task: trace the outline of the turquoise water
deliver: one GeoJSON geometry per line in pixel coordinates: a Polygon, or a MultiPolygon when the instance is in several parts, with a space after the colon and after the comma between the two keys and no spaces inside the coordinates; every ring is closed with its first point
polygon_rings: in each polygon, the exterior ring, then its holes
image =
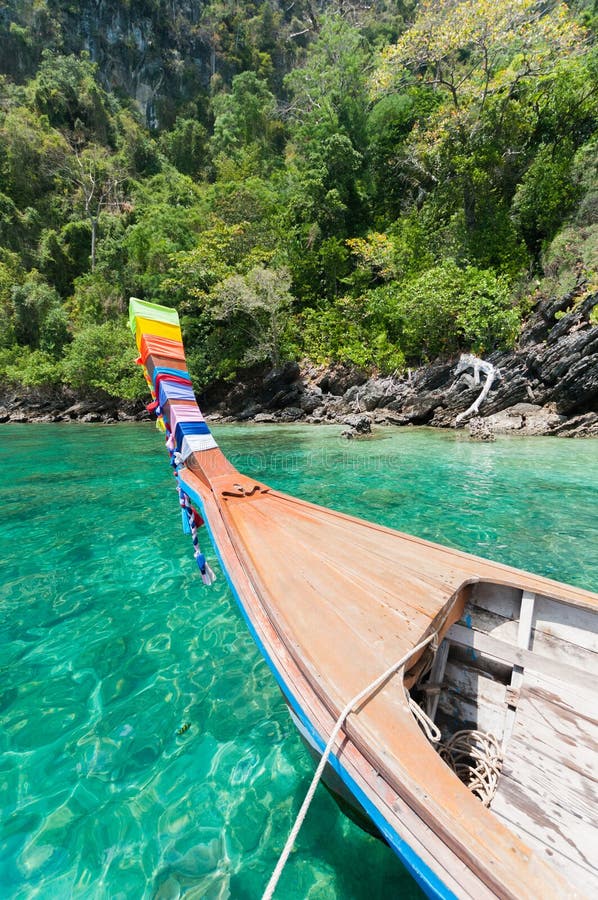
{"type": "MultiPolygon", "coordinates": [[[[182,536],[177,501],[160,437],[150,426],[4,426],[0,430],[2,571],[0,601],[0,896],[13,898],[259,898],[308,785],[312,769],[272,679],[251,640],[220,574],[216,586],[206,590],[196,574],[188,537],[182,536]]],[[[337,428],[236,427],[216,430],[223,448],[243,470],[287,491],[430,538],[598,590],[598,444],[591,441],[501,439],[491,445],[471,443],[458,434],[424,430],[386,430],[369,442],[342,442],[337,428]]],[[[393,854],[342,817],[325,791],[319,790],[276,896],[317,900],[420,896],[393,854]]]]}

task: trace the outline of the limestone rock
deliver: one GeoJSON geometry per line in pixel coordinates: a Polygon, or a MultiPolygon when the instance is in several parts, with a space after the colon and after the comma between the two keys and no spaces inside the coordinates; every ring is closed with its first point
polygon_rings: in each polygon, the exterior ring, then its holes
{"type": "Polygon", "coordinates": [[[299,407],[289,406],[281,411],[278,418],[280,422],[292,422],[297,421],[304,417],[304,411],[299,407]]]}
{"type": "Polygon", "coordinates": [[[343,424],[350,426],[342,432],[342,436],[348,439],[352,439],[356,437],[362,437],[371,434],[371,420],[369,416],[360,414],[355,414],[344,417],[343,424]]]}
{"type": "Polygon", "coordinates": [[[241,411],[236,417],[241,421],[246,421],[254,418],[258,414],[262,412],[262,406],[256,403],[251,403],[241,411]]]}
{"type": "Polygon", "coordinates": [[[557,436],[568,437],[578,437],[582,438],[591,437],[598,437],[598,412],[590,412],[570,418],[562,417],[564,420],[556,426],[552,428],[550,433],[557,436]]]}
{"type": "Polygon", "coordinates": [[[541,407],[535,404],[520,403],[485,418],[487,425],[495,434],[516,433],[530,435],[548,434],[555,428],[562,424],[565,418],[557,413],[553,407],[541,407]]]}
{"type": "Polygon", "coordinates": [[[484,442],[491,442],[496,440],[495,434],[487,419],[480,417],[472,417],[468,423],[468,428],[470,436],[473,440],[484,442]]]}

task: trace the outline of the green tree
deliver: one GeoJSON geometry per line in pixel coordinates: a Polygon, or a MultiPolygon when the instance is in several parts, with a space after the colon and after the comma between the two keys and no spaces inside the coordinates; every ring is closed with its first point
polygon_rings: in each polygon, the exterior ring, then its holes
{"type": "Polygon", "coordinates": [[[451,260],[446,260],[403,283],[393,282],[375,289],[366,297],[368,316],[384,325],[390,340],[398,345],[410,363],[429,361],[439,356],[451,355],[461,350],[472,350],[480,354],[487,353],[498,347],[511,346],[518,332],[521,311],[513,304],[508,280],[491,270],[481,270],[475,267],[460,268],[451,260]]]}
{"type": "Polygon", "coordinates": [[[9,110],[4,117],[0,116],[0,166],[2,191],[11,198],[19,209],[34,206],[40,206],[50,193],[60,188],[69,152],[68,144],[58,131],[50,127],[47,121],[25,107],[20,106],[9,110]]]}
{"type": "Polygon", "coordinates": [[[56,290],[45,282],[38,271],[33,270],[27,274],[22,283],[14,285],[11,292],[12,318],[14,323],[14,333],[17,343],[28,346],[33,349],[41,349],[58,355],[68,340],[67,318],[56,290]]]}
{"type": "Polygon", "coordinates": [[[583,52],[584,35],[563,3],[547,6],[534,0],[506,0],[502,3],[492,3],[487,0],[422,0],[413,25],[394,44],[383,51],[381,64],[373,77],[374,90],[377,95],[413,84],[428,86],[442,94],[443,103],[429,120],[425,131],[414,134],[409,151],[411,168],[425,191],[430,180],[435,184],[450,175],[460,187],[465,226],[470,232],[480,221],[480,205],[496,187],[496,169],[500,172],[521,151],[516,141],[521,129],[512,127],[527,85],[538,85],[549,76],[560,58],[583,52]],[[508,143],[514,135],[515,145],[508,143]]]}
{"type": "Polygon", "coordinates": [[[63,370],[66,383],[77,389],[92,392],[101,391],[113,397],[134,400],[146,397],[147,387],[140,368],[134,364],[131,346],[131,334],[124,319],[117,322],[108,322],[86,326],[75,336],[64,357],[63,370]]]}
{"type": "Polygon", "coordinates": [[[86,54],[66,56],[47,49],[42,55],[42,61],[35,77],[28,86],[28,93],[35,111],[48,118],[51,125],[77,135],[82,140],[93,139],[105,145],[112,144],[115,138],[112,117],[114,107],[109,97],[97,82],[97,67],[86,54]]]}
{"type": "Polygon", "coordinates": [[[246,276],[233,275],[215,287],[212,293],[215,303],[212,309],[214,320],[228,323],[229,327],[244,335],[246,347],[242,362],[247,365],[267,360],[275,367],[279,365],[285,351],[285,342],[288,338],[288,331],[293,298],[290,292],[291,282],[289,272],[283,269],[275,270],[254,267],[246,276]]]}
{"type": "Polygon", "coordinates": [[[95,271],[98,236],[101,217],[107,215],[120,215],[125,198],[123,188],[127,177],[120,168],[116,157],[104,147],[94,144],[87,147],[80,151],[76,148],[71,163],[71,177],[76,190],[75,201],[78,205],[82,214],[89,223],[90,229],[90,259],[91,271],[95,271]]]}
{"type": "Polygon", "coordinates": [[[276,101],[265,80],[260,78],[253,72],[247,71],[233,77],[230,93],[219,93],[213,98],[214,128],[211,144],[212,155],[216,160],[232,158],[240,162],[247,153],[253,156],[255,163],[271,158],[275,152],[281,150],[283,133],[282,124],[278,118],[276,101]]]}
{"type": "Polygon", "coordinates": [[[357,151],[364,149],[368,105],[367,78],[370,61],[370,52],[359,29],[353,26],[340,15],[332,15],[323,19],[316,41],[309,48],[305,65],[295,69],[286,77],[286,86],[291,95],[288,114],[294,137],[299,141],[321,140],[341,133],[347,136],[357,151]]]}
{"type": "Polygon", "coordinates": [[[16,342],[14,311],[12,301],[13,290],[18,285],[22,284],[25,278],[25,272],[22,268],[18,254],[5,249],[0,248],[0,348],[11,348],[16,342]]]}
{"type": "Polygon", "coordinates": [[[48,282],[52,284],[64,298],[72,291],[74,280],[89,269],[89,253],[91,236],[89,223],[81,220],[66,223],[61,229],[48,228],[44,229],[41,235],[38,250],[39,267],[48,282]]]}
{"type": "Polygon", "coordinates": [[[199,177],[206,167],[207,149],[207,132],[204,126],[196,119],[186,118],[177,118],[172,129],[161,134],[159,142],[160,147],[172,165],[176,167],[178,171],[193,178],[199,177]]]}
{"type": "Polygon", "coordinates": [[[342,239],[361,230],[367,217],[366,158],[366,124],[368,103],[367,80],[370,52],[360,31],[340,15],[324,17],[319,23],[317,37],[307,53],[305,65],[292,71],[284,81],[290,96],[288,116],[291,139],[287,148],[288,169],[286,247],[293,274],[293,286],[298,298],[304,302],[313,302],[323,291],[336,293],[338,283],[323,270],[322,243],[330,239],[342,239]]]}

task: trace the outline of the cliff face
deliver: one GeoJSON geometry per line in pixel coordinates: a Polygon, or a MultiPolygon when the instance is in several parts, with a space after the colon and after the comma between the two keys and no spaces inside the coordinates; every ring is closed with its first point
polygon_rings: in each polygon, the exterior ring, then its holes
{"type": "MultiPolygon", "coordinates": [[[[178,114],[204,117],[211,78],[216,75],[228,84],[235,73],[250,69],[268,77],[273,88],[281,89],[283,77],[301,56],[310,39],[318,30],[318,15],[329,6],[325,0],[296,0],[288,4],[280,0],[97,0],[62,2],[58,0],[9,0],[0,5],[0,73],[20,83],[34,76],[44,50],[55,50],[65,54],[86,52],[97,65],[104,87],[120,95],[134,100],[150,128],[170,127],[178,114]]],[[[381,0],[373,0],[370,16],[376,16],[381,0]]]]}
{"type": "Polygon", "coordinates": [[[133,99],[144,116],[149,128],[172,123],[179,109],[205,95],[216,64],[209,29],[200,25],[201,14],[205,4],[200,1],[145,3],[119,3],[94,0],[79,4],[79,10],[69,9],[62,14],[69,36],[66,48],[74,53],[84,49],[98,65],[102,80],[108,89],[133,99]]]}
{"type": "Polygon", "coordinates": [[[44,49],[55,49],[65,53],[79,53],[85,50],[98,66],[105,87],[134,100],[145,118],[147,125],[153,128],[171,122],[179,110],[205,93],[216,66],[214,38],[208,23],[200,23],[207,4],[201,0],[122,2],[111,0],[89,0],[67,4],[48,0],[44,3],[19,2],[11,1],[0,10],[0,40],[8,51],[0,59],[0,71],[20,80],[32,75],[44,49]]]}

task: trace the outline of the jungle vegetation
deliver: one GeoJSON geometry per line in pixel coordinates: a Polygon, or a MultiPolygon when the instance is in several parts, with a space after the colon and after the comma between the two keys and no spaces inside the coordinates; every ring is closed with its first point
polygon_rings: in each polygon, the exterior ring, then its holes
{"type": "Polygon", "coordinates": [[[0,28],[0,380],[28,386],[62,384],[130,399],[146,396],[125,319],[130,294],[178,308],[197,388],[235,379],[248,367],[304,358],[320,363],[339,361],[388,374],[466,349],[484,354],[514,344],[523,319],[539,296],[570,292],[580,296],[597,285],[596,113],[597,107],[596,4],[530,0],[404,0],[372,3],[211,0],[178,4],[149,0],[104,4],[114,18],[94,20],[95,3],[4,3],[0,28]]]}

